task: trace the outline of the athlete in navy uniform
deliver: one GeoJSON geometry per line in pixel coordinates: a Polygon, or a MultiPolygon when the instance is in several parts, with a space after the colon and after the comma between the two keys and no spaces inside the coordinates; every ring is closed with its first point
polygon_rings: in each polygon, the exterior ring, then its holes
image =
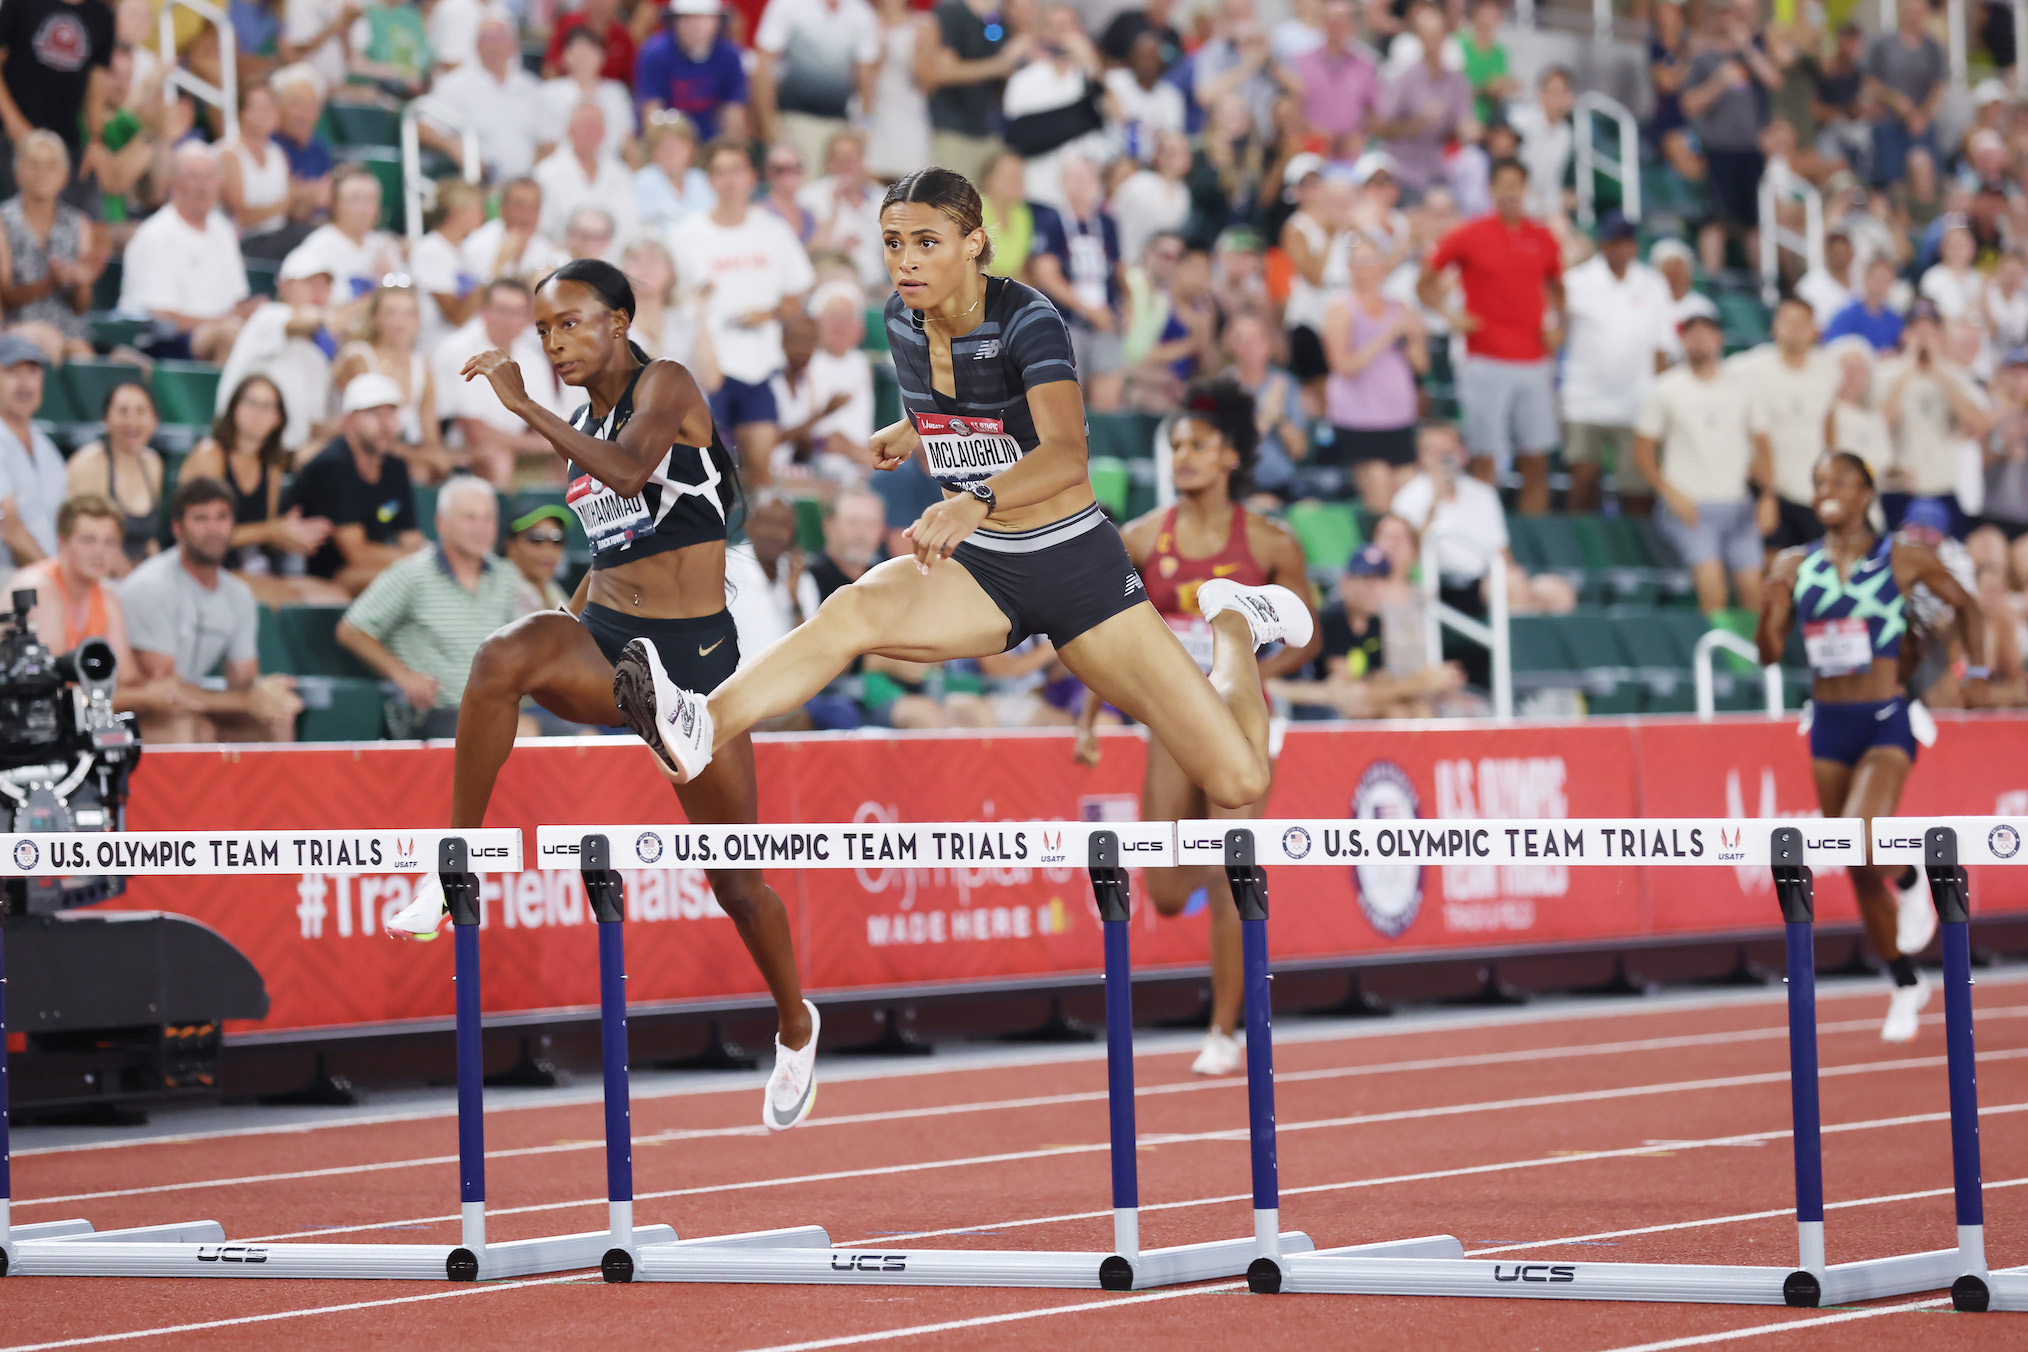
{"type": "Polygon", "coordinates": [[[802,705],[862,653],[930,663],[1002,652],[1036,633],[1047,634],[1067,668],[1102,698],[1145,724],[1215,805],[1237,808],[1261,798],[1270,783],[1269,720],[1254,649],[1275,641],[1306,645],[1314,626],[1306,604],[1283,586],[1244,587],[1222,578],[1199,588],[1198,608],[1214,632],[1209,679],[1154,609],[1115,529],[1096,505],[1088,474],[1084,406],[1063,321],[1047,298],[1021,283],[984,274],[991,253],[975,188],[955,172],[933,167],[902,178],[887,193],[880,212],[887,263],[898,292],[885,311],[906,417],[872,438],[877,467],[891,470],[917,454],[947,493],[905,532],[914,554],[889,560],[829,597],[818,614],[706,697],[665,671],[651,645],[631,643],[619,669],[641,674],[635,690],[653,696],[671,778],[698,776],[756,722],[802,705]]]}
{"type": "MultiPolygon", "coordinates": [[[[1809,735],[1814,778],[1824,816],[1871,818],[1894,813],[1918,751],[1904,682],[1918,655],[1908,627],[1908,595],[1919,583],[1955,613],[1969,663],[1961,684],[1967,705],[1984,705],[1988,695],[1981,612],[1935,552],[1923,545],[1874,534],[1867,517],[1876,495],[1872,474],[1860,456],[1831,451],[1814,466],[1815,510],[1827,533],[1818,543],[1786,549],[1772,562],[1756,635],[1762,662],[1780,662],[1792,620],[1800,623],[1813,680],[1809,735]]],[[[1916,872],[1871,865],[1849,869],[1867,933],[1896,983],[1881,1037],[1890,1042],[1907,1042],[1916,1035],[1919,1012],[1929,999],[1929,983],[1911,961],[1934,935],[1937,917],[1916,872]]]]}
{"type": "MultiPolygon", "coordinates": [[[[707,401],[686,367],[649,359],[627,339],[636,302],[620,270],[596,259],[566,263],[536,289],[536,328],[559,379],[587,390],[591,402],[569,423],[529,398],[517,364],[497,348],[474,357],[463,367],[466,380],[484,376],[507,407],[548,440],[568,465],[568,499],[592,543],[592,566],[566,610],[529,615],[491,636],[477,656],[459,713],[451,826],[480,827],[499,770],[512,748],[519,704],[526,696],[571,722],[610,726],[626,721],[653,740],[654,731],[625,716],[636,708],[614,667],[629,642],[654,648],[665,668],[703,686],[718,683],[737,667],[740,655],[734,623],[724,604],[727,515],[737,497],[737,467],[715,432],[707,401]]],[[[779,1015],[775,1068],[765,1093],[764,1125],[780,1131],[803,1121],[814,1101],[818,1011],[801,996],[786,910],[757,870],[709,871],[715,898],[732,919],[775,998],[779,1015]]],[[[758,819],[755,769],[750,740],[741,735],[709,769],[677,790],[686,818],[693,823],[753,823],[758,819]]],[[[440,918],[421,901],[396,923],[434,935],[440,918]]]]}

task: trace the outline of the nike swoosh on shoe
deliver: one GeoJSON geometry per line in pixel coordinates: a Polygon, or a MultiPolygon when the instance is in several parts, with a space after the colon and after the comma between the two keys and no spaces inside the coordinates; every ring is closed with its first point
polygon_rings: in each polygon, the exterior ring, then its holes
{"type": "Polygon", "coordinates": [[[770,1118],[770,1125],[779,1130],[786,1130],[795,1125],[805,1112],[816,1091],[817,1083],[814,1076],[805,1089],[804,1093],[791,1110],[785,1114],[778,1112],[772,1100],[767,1101],[766,1108],[770,1118]]]}

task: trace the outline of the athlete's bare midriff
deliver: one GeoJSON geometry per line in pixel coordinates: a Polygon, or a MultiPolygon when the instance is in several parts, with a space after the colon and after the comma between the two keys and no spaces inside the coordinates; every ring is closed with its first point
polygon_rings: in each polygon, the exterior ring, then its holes
{"type": "Polygon", "coordinates": [[[587,601],[618,612],[656,619],[682,619],[714,615],[725,609],[725,541],[711,540],[649,556],[640,560],[591,572],[587,601]]]}

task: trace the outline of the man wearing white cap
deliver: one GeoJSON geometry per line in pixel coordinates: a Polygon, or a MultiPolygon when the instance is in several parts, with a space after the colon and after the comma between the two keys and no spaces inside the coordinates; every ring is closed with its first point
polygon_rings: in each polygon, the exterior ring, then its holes
{"type": "Polygon", "coordinates": [[[300,507],[303,516],[328,518],[334,528],[326,542],[305,564],[309,575],[329,580],[355,596],[386,568],[423,545],[406,465],[399,455],[401,389],[391,378],[374,371],[355,377],[343,391],[341,433],[298,471],[282,503],[283,511],[300,507]]]}
{"type": "Polygon", "coordinates": [[[333,274],[319,251],[306,242],[284,258],[277,275],[277,298],[263,304],[248,317],[223,366],[215,407],[221,415],[242,380],[256,373],[272,378],[282,395],[287,413],[282,444],[293,453],[311,442],[327,420],[332,396],[331,365],[338,345],[328,326],[333,274]]]}
{"type": "MultiPolygon", "coordinates": [[[[1692,270],[1695,254],[1687,243],[1679,239],[1665,238],[1652,244],[1648,261],[1668,285],[1671,299],[1671,325],[1678,330],[1691,317],[1717,318],[1717,308],[1711,299],[1692,288],[1692,270]]],[[[1682,358],[1679,343],[1670,346],[1666,354],[1671,363],[1682,358]]]]}

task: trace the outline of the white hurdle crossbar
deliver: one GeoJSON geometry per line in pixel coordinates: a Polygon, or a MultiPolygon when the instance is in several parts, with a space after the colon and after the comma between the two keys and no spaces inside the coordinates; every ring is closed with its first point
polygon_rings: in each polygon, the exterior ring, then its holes
{"type": "Polygon", "coordinates": [[[1955,1205],[1958,1237],[1957,1268],[1950,1289],[1957,1312],[2028,1311],[2028,1267],[1993,1272],[1986,1263],[1969,946],[1970,890],[1965,865],[2017,866],[2028,862],[2028,818],[1974,817],[1876,818],[1872,824],[1871,853],[1876,864],[1912,864],[1924,868],[1938,915],[1943,971],[1955,1205]]]}
{"type": "MultiPolygon", "coordinates": [[[[1785,925],[1799,1259],[1794,1267],[1469,1259],[1456,1238],[1436,1235],[1406,1242],[1424,1248],[1417,1256],[1379,1255],[1373,1246],[1264,1256],[1248,1269],[1249,1288],[1257,1293],[1300,1292],[1736,1303],[1815,1307],[1947,1287],[1960,1272],[1957,1248],[1829,1266],[1825,1257],[1816,1039],[1811,865],[1860,864],[1866,860],[1865,823],[1855,820],[1624,819],[1620,820],[1363,820],[1199,821],[1177,823],[1180,864],[1225,865],[1240,901],[1245,950],[1249,1074],[1268,1052],[1265,1017],[1268,1001],[1264,866],[1415,867],[1456,864],[1554,864],[1613,867],[1768,866],[1772,871],[1785,925]],[[1239,871],[1248,868],[1261,877],[1261,904],[1251,910],[1240,894],[1239,871]]],[[[1273,1137],[1271,1105],[1265,1121],[1256,1107],[1253,1133],[1273,1137]]]]}
{"type": "MultiPolygon", "coordinates": [[[[954,869],[988,863],[1087,870],[1095,893],[1104,939],[1114,1235],[1111,1250],[1078,1252],[922,1249],[899,1244],[833,1245],[821,1229],[815,1246],[689,1249],[636,1235],[607,1254],[603,1266],[606,1281],[1037,1287],[1127,1290],[1241,1275],[1260,1254],[1309,1250],[1307,1235],[1266,1231],[1243,1238],[1156,1249],[1142,1249],[1139,1228],[1128,938],[1129,866],[1173,863],[1173,823],[1020,822],[809,824],[753,826],[545,826],[538,828],[538,861],[542,866],[584,868],[588,894],[603,897],[601,987],[607,1028],[623,1018],[624,966],[617,947],[622,908],[613,861],[713,869],[954,869]]],[[[631,1174],[611,1167],[619,1152],[609,1149],[609,1201],[617,1215],[631,1200],[631,1174]]],[[[609,1078],[609,1141],[616,1128],[609,1078]]]]}
{"type": "MultiPolygon", "coordinates": [[[[609,1230],[492,1244],[486,1238],[480,997],[478,951],[479,871],[514,872],[521,868],[521,832],[511,829],[463,831],[294,831],[0,834],[0,875],[53,876],[85,871],[120,874],[218,875],[372,871],[424,873],[432,861],[451,905],[454,935],[461,1225],[459,1244],[226,1243],[222,1226],[210,1220],[103,1232],[79,1219],[11,1227],[4,1054],[0,1056],[0,1276],[63,1276],[425,1279],[475,1281],[596,1267],[615,1239],[609,1230]]],[[[634,1236],[674,1241],[674,1231],[658,1227],[634,1236]]],[[[4,1042],[4,966],[0,966],[0,1042],[4,1042]]]]}

